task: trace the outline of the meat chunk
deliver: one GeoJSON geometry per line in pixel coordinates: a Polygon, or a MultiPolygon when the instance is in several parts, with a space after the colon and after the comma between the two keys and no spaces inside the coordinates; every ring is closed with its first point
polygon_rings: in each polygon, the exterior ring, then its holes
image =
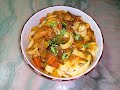
{"type": "Polygon", "coordinates": [[[46,40],[53,38],[55,34],[53,29],[51,27],[47,26],[41,26],[43,27],[39,27],[39,28],[36,32],[33,37],[34,41],[36,41],[37,39],[37,41],[44,37],[44,39],[48,39],[46,40]]]}

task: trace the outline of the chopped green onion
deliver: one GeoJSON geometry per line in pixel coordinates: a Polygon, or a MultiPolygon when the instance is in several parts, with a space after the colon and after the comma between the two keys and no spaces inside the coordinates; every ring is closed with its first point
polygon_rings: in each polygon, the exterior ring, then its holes
{"type": "Polygon", "coordinates": [[[62,60],[68,59],[69,55],[68,53],[63,53],[62,56],[62,60]]]}
{"type": "Polygon", "coordinates": [[[74,37],[75,40],[80,40],[81,37],[80,34],[76,34],[74,37]]]}
{"type": "Polygon", "coordinates": [[[62,35],[63,36],[66,32],[65,28],[64,30],[63,28],[60,33],[60,35],[62,35]]]}
{"type": "Polygon", "coordinates": [[[57,55],[58,51],[57,48],[58,46],[54,37],[53,39],[48,41],[49,46],[52,53],[53,51],[54,55],[57,55]]]}
{"type": "Polygon", "coordinates": [[[66,28],[67,24],[64,22],[62,22],[62,28],[66,28]]]}
{"type": "Polygon", "coordinates": [[[49,22],[48,24],[53,27],[56,27],[57,25],[57,23],[55,22],[49,22]]]}
{"type": "Polygon", "coordinates": [[[53,42],[54,41],[50,40],[48,42],[49,46],[51,46],[53,42]]]}
{"type": "Polygon", "coordinates": [[[82,47],[85,48],[85,49],[90,47],[89,43],[85,44],[82,44],[82,47]]]}
{"type": "Polygon", "coordinates": [[[54,55],[57,55],[58,51],[57,49],[57,45],[53,44],[52,45],[50,48],[52,53],[53,51],[54,55]]]}

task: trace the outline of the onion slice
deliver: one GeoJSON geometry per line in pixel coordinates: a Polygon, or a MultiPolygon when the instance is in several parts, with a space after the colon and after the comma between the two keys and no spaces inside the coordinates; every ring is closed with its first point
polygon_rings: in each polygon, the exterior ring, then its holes
{"type": "Polygon", "coordinates": [[[87,29],[89,26],[88,25],[90,24],[86,25],[81,25],[80,22],[78,22],[74,23],[74,25],[72,27],[75,33],[79,34],[83,37],[85,37],[87,34],[87,29]]]}
{"type": "Polygon", "coordinates": [[[69,41],[68,42],[64,44],[60,44],[60,46],[62,49],[66,49],[70,47],[72,44],[74,40],[73,36],[69,33],[67,32],[66,31],[65,38],[67,36],[68,37],[69,35],[69,41]]]}

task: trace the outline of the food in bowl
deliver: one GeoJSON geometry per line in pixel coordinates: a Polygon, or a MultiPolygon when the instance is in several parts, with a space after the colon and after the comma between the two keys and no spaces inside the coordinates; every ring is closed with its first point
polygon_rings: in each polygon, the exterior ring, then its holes
{"type": "Polygon", "coordinates": [[[40,21],[38,25],[33,27],[29,35],[29,39],[30,41],[26,49],[27,54],[32,58],[32,63],[36,68],[44,73],[54,77],[60,78],[64,78],[73,77],[81,74],[86,71],[94,60],[95,59],[98,46],[96,42],[96,38],[95,37],[94,32],[91,28],[89,23],[85,22],[81,17],[73,14],[68,11],[60,10],[56,11],[51,12],[53,13],[49,13],[44,17],[40,18],[40,21]]]}

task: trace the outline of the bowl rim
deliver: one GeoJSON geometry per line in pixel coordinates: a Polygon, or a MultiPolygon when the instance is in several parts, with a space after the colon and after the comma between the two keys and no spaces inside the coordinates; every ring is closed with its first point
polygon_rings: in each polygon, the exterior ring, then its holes
{"type": "Polygon", "coordinates": [[[103,54],[104,43],[104,39],[103,34],[99,26],[95,20],[88,14],[78,9],[73,7],[67,6],[55,5],[57,6],[52,6],[45,8],[41,9],[28,18],[28,20],[26,20],[26,21],[22,28],[20,36],[20,50],[22,54],[24,60],[36,73],[49,79],[61,81],[64,81],[75,80],[82,77],[83,76],[87,75],[89,73],[97,66],[100,61],[101,58],[103,54]],[[24,53],[24,51],[22,49],[22,35],[25,27],[28,21],[32,18],[37,14],[40,13],[40,12],[50,8],[56,8],[54,7],[58,7],[61,8],[59,7],[67,8],[71,8],[75,10],[79,11],[87,15],[87,17],[88,17],[93,20],[94,24],[96,24],[96,25],[99,30],[100,34],[102,38],[102,45],[100,51],[101,52],[98,58],[97,59],[96,64],[90,69],[82,74],[75,76],[67,78],[59,78],[52,76],[46,74],[39,70],[30,63],[30,61],[29,61],[24,53]]]}

